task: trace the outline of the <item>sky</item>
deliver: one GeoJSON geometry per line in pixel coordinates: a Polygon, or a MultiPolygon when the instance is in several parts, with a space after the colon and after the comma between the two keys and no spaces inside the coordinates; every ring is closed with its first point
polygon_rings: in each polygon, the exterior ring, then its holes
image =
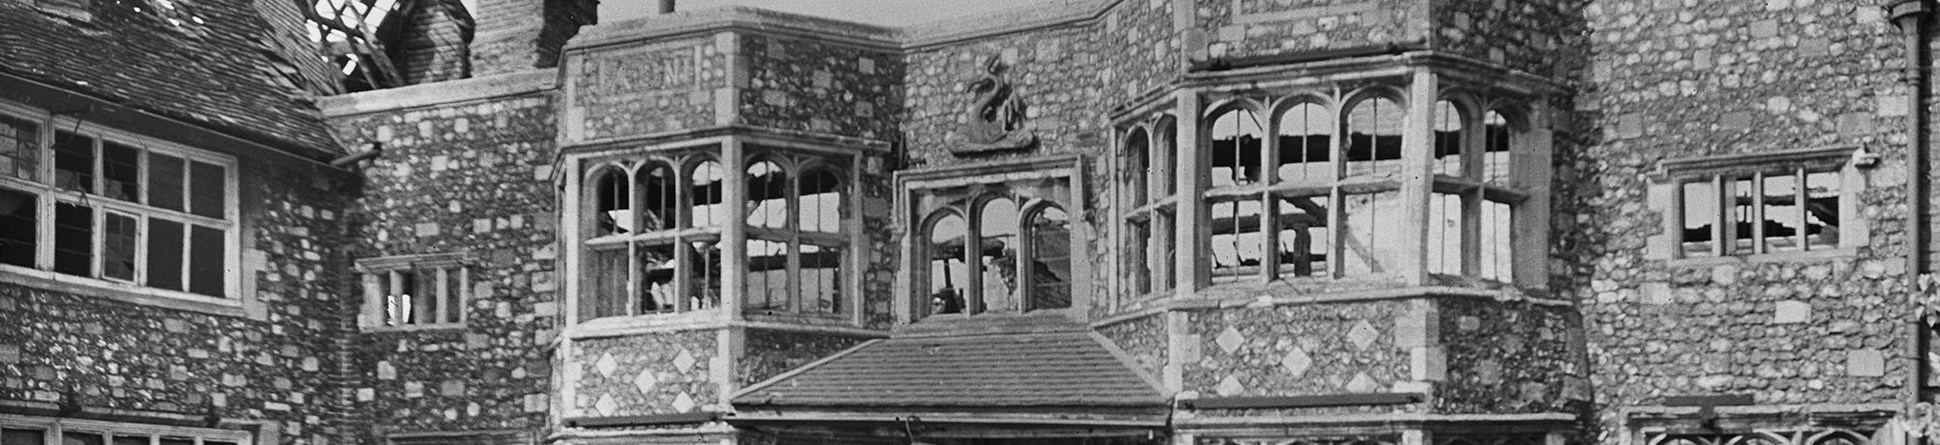
{"type": "MultiPolygon", "coordinates": [[[[1064,0],[676,0],[676,11],[700,10],[730,5],[738,5],[889,26],[903,26],[967,16],[993,11],[1039,5],[1061,4],[1064,0]]],[[[601,0],[599,14],[601,23],[610,23],[654,14],[659,0],[601,0]]]]}

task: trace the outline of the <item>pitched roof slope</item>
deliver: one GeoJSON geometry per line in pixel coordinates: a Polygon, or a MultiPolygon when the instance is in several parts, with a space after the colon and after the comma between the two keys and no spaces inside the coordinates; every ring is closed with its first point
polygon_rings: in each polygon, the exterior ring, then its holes
{"type": "Polygon", "coordinates": [[[1168,399],[1148,380],[1112,351],[1103,339],[1086,332],[1061,332],[947,337],[895,338],[869,343],[749,388],[733,399],[736,405],[785,406],[916,406],[961,407],[1088,406],[1113,407],[1164,406],[1168,399]]]}
{"type": "Polygon", "coordinates": [[[292,66],[270,47],[269,25],[248,0],[201,0],[175,2],[203,19],[204,23],[185,22],[179,30],[144,0],[94,0],[89,21],[74,21],[40,12],[22,2],[0,2],[0,71],[196,124],[242,138],[274,146],[335,153],[342,151],[331,139],[311,94],[279,77],[278,68],[292,66]]]}

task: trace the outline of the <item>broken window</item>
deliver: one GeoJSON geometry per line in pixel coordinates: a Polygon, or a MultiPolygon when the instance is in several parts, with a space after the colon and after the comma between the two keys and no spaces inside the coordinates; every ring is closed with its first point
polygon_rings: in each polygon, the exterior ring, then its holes
{"type": "Polygon", "coordinates": [[[1680,254],[1684,257],[1757,254],[1833,249],[1839,246],[1841,218],[1842,173],[1820,169],[1791,167],[1783,169],[1743,174],[1701,176],[1684,180],[1677,185],[1679,204],[1676,217],[1682,230],[1677,233],[1680,254]]]}
{"type": "Polygon", "coordinates": [[[1403,121],[1406,113],[1395,101],[1380,96],[1356,103],[1347,115],[1346,175],[1350,177],[1360,176],[1389,177],[1399,174],[1401,169],[1403,121]]]}
{"type": "Polygon", "coordinates": [[[585,177],[588,190],[581,205],[591,229],[585,233],[579,320],[718,308],[723,297],[722,276],[727,273],[720,241],[728,223],[742,224],[746,238],[739,273],[744,279],[732,295],[742,298],[744,311],[766,313],[834,311],[841,306],[839,296],[840,250],[848,241],[843,233],[842,198],[847,193],[841,173],[819,158],[749,145],[754,151],[740,174],[732,174],[708,153],[688,153],[685,159],[664,157],[666,153],[597,163],[585,177]],[[731,180],[741,185],[744,198],[729,204],[724,198],[731,180]],[[691,165],[677,178],[671,165],[691,165]],[[740,220],[731,219],[738,206],[740,220]]]}
{"type": "Polygon", "coordinates": [[[35,267],[38,242],[39,212],[38,197],[33,194],[4,188],[0,188],[0,264],[27,267],[35,267]]]}
{"type": "Polygon", "coordinates": [[[963,218],[953,211],[946,210],[932,218],[925,231],[927,244],[923,250],[928,264],[927,287],[929,299],[929,314],[957,314],[966,312],[966,301],[962,289],[970,283],[968,265],[963,247],[968,227],[963,218]]]}
{"type": "Polygon", "coordinates": [[[40,135],[36,124],[26,120],[0,115],[0,176],[7,176],[29,181],[37,181],[41,156],[40,151],[40,135]]]}
{"type": "Polygon", "coordinates": [[[1123,166],[1121,183],[1127,197],[1122,203],[1125,242],[1120,249],[1121,276],[1130,283],[1118,297],[1122,300],[1136,299],[1170,290],[1173,279],[1172,236],[1171,215],[1178,203],[1171,199],[1176,193],[1177,181],[1171,174],[1176,152],[1174,146],[1175,126],[1172,117],[1160,114],[1122,128],[1123,166]]]}
{"type": "Polygon", "coordinates": [[[470,277],[466,262],[470,259],[466,253],[447,253],[371,258],[357,261],[357,269],[362,272],[365,290],[367,327],[383,328],[457,326],[465,321],[465,307],[468,300],[470,277]]]}
{"type": "Polygon", "coordinates": [[[112,282],[221,298],[231,294],[231,238],[235,225],[228,214],[233,192],[232,160],[163,142],[77,131],[58,130],[46,135],[16,118],[0,116],[0,164],[0,180],[8,183],[0,192],[0,264],[112,282]],[[38,163],[39,159],[53,159],[51,165],[38,163]]]}
{"type": "Polygon", "coordinates": [[[93,138],[65,131],[56,131],[54,146],[55,172],[55,186],[62,189],[78,191],[86,193],[94,193],[94,171],[95,147],[93,138]]]}
{"type": "Polygon", "coordinates": [[[197,445],[234,445],[253,441],[249,432],[237,430],[226,430],[180,426],[164,426],[103,421],[84,421],[32,416],[10,416],[0,423],[0,445],[197,445]]]}
{"type": "Polygon", "coordinates": [[[1244,109],[1227,110],[1213,119],[1211,129],[1211,186],[1216,187],[1246,185],[1259,181],[1263,163],[1263,129],[1260,121],[1252,111],[1244,109]]]}
{"type": "Polygon", "coordinates": [[[1070,223],[1068,213],[1053,204],[1039,207],[1027,220],[1028,242],[1023,270],[1018,274],[1029,290],[1029,300],[1023,310],[1071,308],[1071,282],[1070,223]]]}

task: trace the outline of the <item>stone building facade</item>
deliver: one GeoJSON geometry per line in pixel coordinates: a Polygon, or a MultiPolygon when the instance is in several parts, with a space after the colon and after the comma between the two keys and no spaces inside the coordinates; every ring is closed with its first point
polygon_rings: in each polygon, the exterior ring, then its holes
{"type": "Polygon", "coordinates": [[[487,0],[468,16],[470,48],[428,44],[412,56],[441,61],[406,87],[333,96],[316,64],[291,62],[289,5],[218,0],[142,2],[0,1],[0,314],[0,445],[168,445],[792,443],[1402,444],[1851,445],[1907,441],[1890,419],[1931,396],[1930,335],[1915,304],[1931,247],[1928,2],[1596,0],[1074,0],[901,29],[737,7],[596,24],[585,1],[487,0]],[[169,63],[175,53],[222,55],[206,66],[169,63]]]}

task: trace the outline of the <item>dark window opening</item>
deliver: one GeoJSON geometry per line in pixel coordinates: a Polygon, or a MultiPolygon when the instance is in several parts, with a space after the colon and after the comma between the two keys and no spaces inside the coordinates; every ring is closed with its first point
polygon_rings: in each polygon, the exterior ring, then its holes
{"type": "Polygon", "coordinates": [[[102,159],[103,181],[104,188],[102,193],[110,198],[131,202],[138,202],[140,196],[139,177],[140,150],[134,147],[106,141],[103,145],[102,159]]]}
{"type": "Polygon", "coordinates": [[[55,234],[54,271],[58,273],[80,276],[92,276],[91,269],[93,255],[92,246],[94,239],[93,208],[76,204],[62,202],[55,205],[55,234]]]}
{"type": "Polygon", "coordinates": [[[225,268],[225,236],[222,230],[200,226],[193,226],[190,241],[190,255],[193,259],[189,265],[189,292],[216,297],[226,297],[225,268]]]}
{"type": "Polygon", "coordinates": [[[37,216],[38,200],[36,195],[4,189],[0,189],[0,264],[5,264],[26,267],[34,267],[37,247],[37,236],[39,220],[37,216]]]}
{"type": "Polygon", "coordinates": [[[177,222],[153,218],[148,218],[149,236],[147,244],[147,286],[172,290],[183,290],[184,248],[186,238],[183,224],[177,222]]]}
{"type": "Polygon", "coordinates": [[[94,142],[92,138],[64,131],[56,131],[54,148],[55,166],[55,186],[63,189],[94,193],[94,142]]]}

